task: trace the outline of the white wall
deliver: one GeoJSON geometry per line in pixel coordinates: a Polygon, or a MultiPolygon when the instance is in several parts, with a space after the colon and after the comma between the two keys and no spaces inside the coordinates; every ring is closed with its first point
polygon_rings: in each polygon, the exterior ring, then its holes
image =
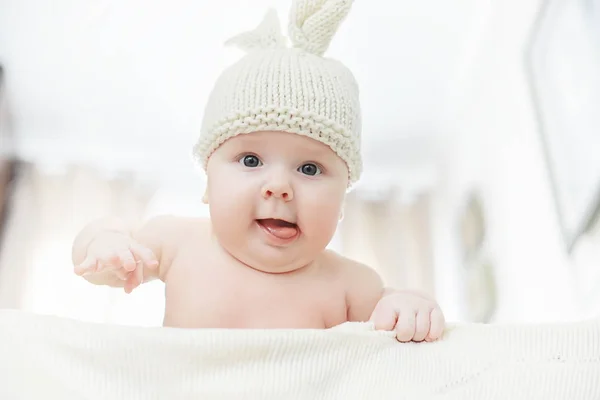
{"type": "Polygon", "coordinates": [[[437,189],[435,238],[439,296],[451,319],[465,319],[464,297],[462,293],[461,270],[457,247],[458,221],[457,211],[463,204],[467,191],[477,187],[482,194],[488,225],[489,250],[496,263],[496,275],[500,301],[495,320],[500,322],[515,321],[533,322],[575,319],[590,315],[600,303],[584,305],[578,289],[576,264],[567,257],[558,222],[543,150],[526,79],[523,56],[527,38],[541,1],[501,0],[481,4],[479,30],[474,32],[472,54],[465,57],[466,62],[448,99],[448,109],[441,128],[446,136],[440,147],[442,183],[437,189]]]}

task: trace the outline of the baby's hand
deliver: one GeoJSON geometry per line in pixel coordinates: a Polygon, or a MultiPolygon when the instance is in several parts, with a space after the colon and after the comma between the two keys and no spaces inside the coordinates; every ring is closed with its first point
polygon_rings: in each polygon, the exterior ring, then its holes
{"type": "Polygon", "coordinates": [[[91,242],[87,249],[87,254],[85,260],[80,264],[74,267],[75,274],[82,276],[89,276],[95,274],[114,277],[124,282],[124,289],[126,293],[130,293],[144,281],[144,267],[151,269],[157,269],[159,264],[153,252],[149,249],[136,242],[130,237],[124,234],[116,232],[106,232],[101,234],[91,242]]]}
{"type": "Polygon", "coordinates": [[[372,314],[370,320],[375,324],[375,329],[388,331],[395,330],[397,340],[401,342],[407,342],[411,341],[420,342],[424,340],[428,342],[434,341],[440,338],[443,332],[445,324],[445,319],[441,310],[436,302],[422,294],[410,291],[394,291],[383,296],[377,304],[372,314]]]}

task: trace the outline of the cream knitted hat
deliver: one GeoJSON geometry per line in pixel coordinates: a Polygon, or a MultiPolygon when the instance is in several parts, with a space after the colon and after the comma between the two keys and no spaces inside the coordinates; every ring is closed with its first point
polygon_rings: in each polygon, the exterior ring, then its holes
{"type": "Polygon", "coordinates": [[[351,72],[338,61],[323,57],[333,36],[350,9],[352,0],[292,0],[288,30],[292,44],[289,48],[281,33],[279,21],[275,10],[269,10],[263,21],[255,30],[243,33],[229,40],[227,44],[235,44],[247,52],[243,58],[225,70],[217,80],[205,109],[199,140],[194,147],[194,158],[204,169],[211,154],[226,140],[237,135],[260,131],[284,131],[304,135],[326,144],[348,165],[350,185],[358,180],[362,171],[362,162],[360,152],[361,124],[361,114],[357,84],[351,72]]]}

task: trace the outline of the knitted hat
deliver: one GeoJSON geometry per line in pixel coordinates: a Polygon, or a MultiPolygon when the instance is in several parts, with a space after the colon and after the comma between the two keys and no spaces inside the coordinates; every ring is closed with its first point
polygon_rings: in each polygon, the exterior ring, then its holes
{"type": "Polygon", "coordinates": [[[217,80],[205,109],[199,140],[194,147],[194,158],[204,169],[211,154],[228,139],[237,135],[260,131],[284,131],[307,136],[328,145],[348,165],[350,185],[357,181],[362,171],[362,162],[360,153],[361,115],[357,83],[349,70],[338,61],[323,57],[333,36],[350,9],[352,0],[292,0],[288,30],[292,44],[289,48],[281,33],[279,21],[275,10],[269,10],[263,21],[255,30],[243,33],[229,40],[226,44],[235,44],[247,52],[243,58],[226,69],[217,80]]]}

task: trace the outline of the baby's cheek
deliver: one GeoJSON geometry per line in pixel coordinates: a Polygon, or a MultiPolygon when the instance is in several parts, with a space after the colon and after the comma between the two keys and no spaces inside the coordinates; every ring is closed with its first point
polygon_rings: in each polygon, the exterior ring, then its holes
{"type": "Polygon", "coordinates": [[[337,205],[328,201],[327,199],[322,199],[324,201],[316,202],[302,212],[303,228],[314,237],[322,237],[322,241],[328,241],[332,237],[336,230],[340,217],[340,207],[337,205]]]}
{"type": "Polygon", "coordinates": [[[243,202],[230,197],[225,197],[212,201],[209,206],[213,229],[222,241],[235,242],[241,242],[244,235],[246,235],[254,217],[252,208],[247,202],[243,202]]]}

